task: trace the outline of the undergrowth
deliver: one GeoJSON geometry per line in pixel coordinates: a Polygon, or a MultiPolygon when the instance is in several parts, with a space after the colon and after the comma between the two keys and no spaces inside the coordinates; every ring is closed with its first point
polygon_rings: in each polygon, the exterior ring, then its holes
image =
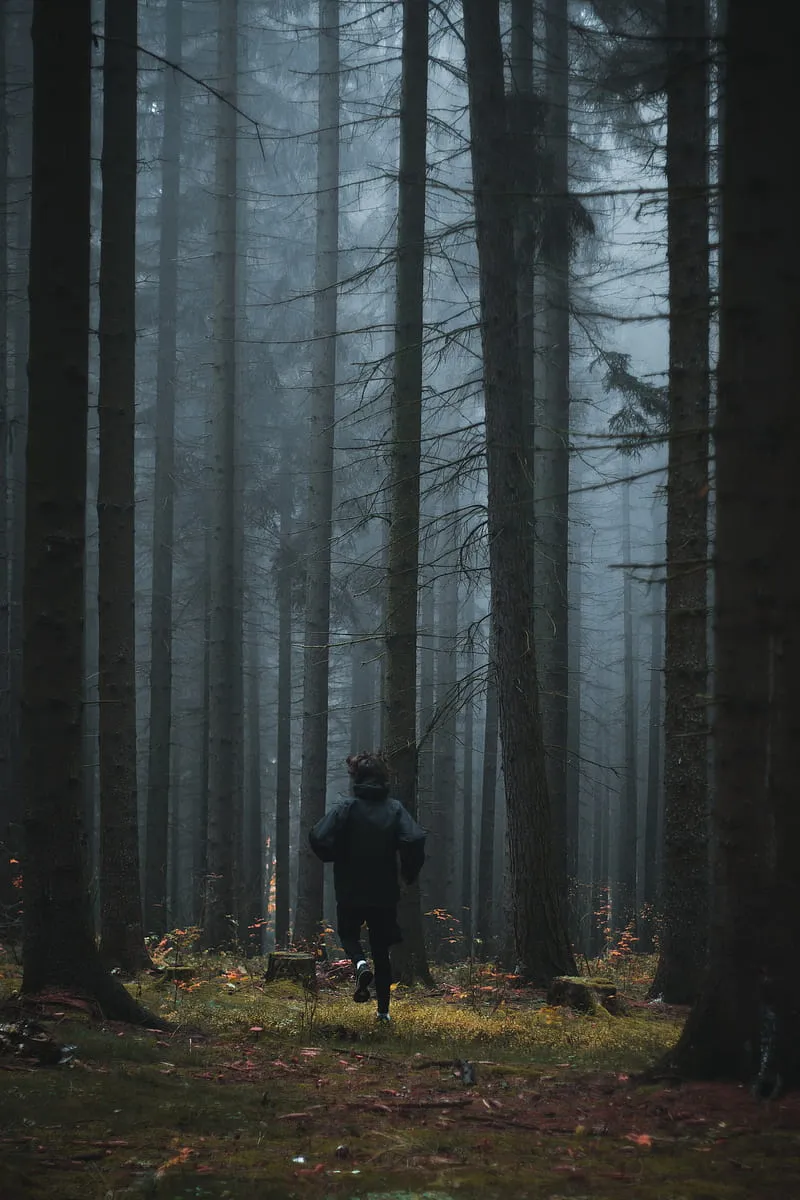
{"type": "MultiPolygon", "coordinates": [[[[684,1014],[645,1002],[646,981],[624,963],[629,1016],[585,1016],[552,1007],[490,966],[460,963],[438,973],[436,990],[395,988],[391,1028],[376,1027],[372,1005],[353,1005],[351,981],[322,985],[315,995],[292,983],[264,984],[261,960],[182,955],[194,977],[176,982],[147,976],[129,985],[134,995],[173,1024],[169,1034],[137,1030],[96,1019],[74,997],[54,997],[33,1014],[60,1043],[75,1043],[72,1065],[43,1069],[19,1060],[0,1058],[0,1194],[3,1200],[189,1200],[287,1200],[308,1195],[317,1200],[485,1200],[613,1200],[620,1195],[636,1200],[780,1200],[800,1192],[800,1107],[795,1100],[759,1107],[745,1090],[714,1085],[679,1088],[637,1084],[629,1077],[673,1043],[684,1014]]],[[[19,986],[18,968],[5,963],[0,984],[8,996],[19,986]]],[[[594,973],[620,978],[619,963],[591,964],[594,973]]]]}

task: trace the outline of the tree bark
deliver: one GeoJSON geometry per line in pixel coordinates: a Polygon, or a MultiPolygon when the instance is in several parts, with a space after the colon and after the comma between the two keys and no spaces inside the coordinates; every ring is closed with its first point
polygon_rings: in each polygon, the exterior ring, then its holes
{"type": "Polygon", "coordinates": [[[207,871],[202,943],[207,950],[233,946],[237,933],[235,880],[237,823],[241,812],[240,776],[237,767],[242,713],[237,707],[241,692],[236,675],[241,663],[241,645],[237,646],[237,591],[241,584],[239,557],[239,502],[237,451],[237,358],[236,335],[237,284],[237,115],[235,109],[238,93],[238,0],[218,0],[218,88],[225,100],[219,100],[216,157],[216,218],[214,268],[214,380],[211,421],[213,482],[210,557],[209,742],[207,871]]]}
{"type": "Polygon", "coordinates": [[[294,943],[311,945],[317,942],[322,930],[324,882],[323,865],[309,849],[308,833],[325,812],[327,783],[332,514],[336,388],[337,312],[339,209],[340,78],[339,71],[339,0],[319,0],[319,27],[316,261],[314,307],[314,358],[311,394],[309,481],[306,515],[308,528],[304,654],[303,715],[298,897],[294,931],[294,943]]]}
{"type": "Polygon", "coordinates": [[[758,1092],[767,1095],[800,1084],[800,964],[796,951],[800,941],[800,810],[797,804],[797,750],[800,728],[797,682],[800,672],[800,573],[786,555],[795,538],[800,498],[797,446],[800,441],[800,413],[796,401],[800,291],[800,247],[795,226],[793,182],[783,165],[786,125],[798,116],[793,39],[777,36],[771,24],[753,19],[753,7],[744,0],[728,0],[723,171],[719,387],[714,432],[716,474],[714,804],[713,888],[709,970],[676,1049],[668,1057],[669,1066],[688,1077],[756,1079],[758,1092]],[[782,120],[768,120],[761,105],[766,94],[782,120]]]}
{"type": "Polygon", "coordinates": [[[100,456],[97,499],[98,539],[100,860],[100,918],[101,954],[108,964],[132,976],[151,962],[144,944],[141,903],[137,791],[136,731],[134,476],[136,319],[137,55],[137,0],[106,0],[103,75],[102,216],[99,286],[99,376],[98,407],[100,456]]]}
{"type": "Polygon", "coordinates": [[[98,1000],[108,1018],[161,1024],[142,1009],[103,965],[95,944],[87,886],[85,832],[81,816],[81,713],[83,689],[83,597],[85,538],[89,327],[91,15],[89,0],[77,0],[68,6],[35,0],[33,23],[34,86],[28,437],[27,443],[22,736],[25,792],[25,843],[23,992],[33,994],[49,986],[86,991],[98,1000]]]}
{"type": "Polygon", "coordinates": [[[496,637],[500,726],[507,805],[515,942],[520,972],[534,983],[547,984],[554,975],[576,973],[566,928],[560,872],[555,859],[553,818],[548,791],[531,620],[533,611],[531,546],[518,518],[529,484],[531,465],[524,456],[523,404],[518,348],[512,203],[510,195],[498,4],[479,0],[463,0],[481,301],[488,479],[488,527],[493,621],[496,637]]]}
{"type": "MultiPolygon", "coordinates": [[[[165,931],[167,838],[172,722],[172,643],[174,503],[174,457],[178,281],[181,115],[181,72],[165,68],[164,123],[161,151],[161,176],[158,308],[159,318],[156,381],[155,473],[154,478],[152,546],[152,584],[150,630],[150,712],[147,785],[145,878],[145,923],[148,930],[162,935],[165,931]]],[[[168,0],[166,7],[166,59],[177,64],[181,60],[183,0],[168,0]]]]}
{"type": "MultiPolygon", "coordinates": [[[[385,744],[390,760],[394,794],[416,819],[417,813],[417,634],[419,559],[421,424],[422,417],[423,313],[429,29],[428,0],[403,0],[403,20],[394,367],[392,410],[390,509],[386,611],[385,744]]],[[[418,884],[404,893],[398,913],[404,940],[393,953],[394,975],[405,983],[430,980],[423,935],[418,884]]]]}
{"type": "Polygon", "coordinates": [[[710,302],[709,279],[708,121],[708,0],[668,0],[666,10],[668,42],[667,131],[668,242],[670,330],[669,411],[669,456],[667,494],[667,550],[664,749],[665,771],[664,865],[661,900],[662,916],[660,959],[652,990],[670,1003],[689,1003],[697,996],[706,960],[708,909],[708,777],[707,714],[708,669],[707,624],[709,353],[710,302]]]}

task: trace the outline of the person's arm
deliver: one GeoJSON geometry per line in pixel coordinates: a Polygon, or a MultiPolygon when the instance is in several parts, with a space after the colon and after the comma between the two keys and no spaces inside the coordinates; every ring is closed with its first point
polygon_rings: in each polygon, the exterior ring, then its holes
{"type": "Polygon", "coordinates": [[[309,843],[314,854],[324,862],[335,862],[340,846],[340,836],[344,823],[344,819],[349,808],[349,802],[338,805],[328,811],[314,827],[309,831],[309,843]]]}
{"type": "Polygon", "coordinates": [[[398,846],[401,874],[405,882],[410,885],[417,879],[425,860],[425,850],[426,832],[411,816],[401,803],[399,812],[398,833],[398,846]]]}

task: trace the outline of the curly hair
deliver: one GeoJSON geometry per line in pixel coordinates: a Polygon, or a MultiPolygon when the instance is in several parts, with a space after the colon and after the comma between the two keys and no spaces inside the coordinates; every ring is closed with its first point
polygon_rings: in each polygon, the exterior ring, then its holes
{"type": "Polygon", "coordinates": [[[348,756],[346,760],[348,772],[353,783],[358,784],[373,782],[388,785],[389,779],[389,771],[388,766],[381,752],[363,752],[348,756]]]}

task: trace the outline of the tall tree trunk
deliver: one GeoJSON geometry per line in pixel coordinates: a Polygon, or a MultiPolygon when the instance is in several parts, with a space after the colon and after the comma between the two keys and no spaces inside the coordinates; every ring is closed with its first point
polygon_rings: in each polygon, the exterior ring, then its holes
{"type": "Polygon", "coordinates": [[[630,506],[630,486],[626,481],[622,489],[623,625],[623,775],[620,793],[619,813],[617,891],[614,919],[615,928],[619,933],[629,928],[635,930],[637,914],[638,814],[638,749],[636,669],[634,654],[634,623],[631,563],[630,506]]]}
{"type": "Polygon", "coordinates": [[[144,943],[140,887],[136,739],[134,476],[136,319],[137,44],[137,0],[106,0],[103,78],[102,215],[99,287],[100,306],[99,329],[100,357],[98,403],[100,461],[97,500],[99,560],[98,592],[99,648],[100,884],[100,920],[101,952],[106,962],[132,975],[150,962],[144,943]]]}
{"type": "Polygon", "coordinates": [[[497,785],[499,740],[498,721],[498,702],[494,642],[493,635],[490,640],[487,668],[487,680],[484,719],[483,760],[481,787],[481,807],[478,864],[478,892],[477,899],[476,932],[480,956],[484,958],[489,957],[493,948],[494,928],[496,924],[494,910],[495,874],[494,870],[495,854],[495,832],[497,816],[497,785]]]}
{"type": "Polygon", "coordinates": [[[709,353],[710,303],[709,280],[708,129],[708,0],[668,0],[666,11],[669,52],[667,84],[667,157],[670,338],[669,403],[669,455],[667,497],[667,554],[665,676],[665,803],[661,954],[652,990],[670,1003],[689,1003],[697,996],[706,960],[708,909],[708,777],[707,710],[708,669],[707,624],[709,353]]]}
{"type": "Polygon", "coordinates": [[[496,639],[500,725],[507,807],[516,954],[521,972],[532,981],[546,984],[554,975],[574,972],[575,964],[566,929],[560,871],[556,862],[552,814],[546,776],[534,643],[531,635],[533,562],[531,545],[520,527],[519,514],[529,483],[531,465],[524,455],[523,403],[518,348],[512,209],[509,181],[499,6],[484,0],[463,0],[481,301],[488,478],[488,527],[493,620],[496,639]]]}
{"type": "Polygon", "coordinates": [[[22,612],[25,524],[25,464],[27,417],[28,292],[28,254],[30,238],[29,178],[31,153],[31,95],[32,65],[30,32],[32,0],[23,0],[13,7],[18,19],[13,26],[9,23],[6,62],[8,69],[15,66],[18,95],[26,98],[22,111],[18,111],[11,134],[15,174],[16,219],[14,223],[15,306],[9,317],[9,331],[13,345],[14,367],[9,428],[10,438],[8,453],[10,524],[9,544],[10,562],[8,651],[9,685],[9,813],[15,857],[22,857],[23,773],[20,730],[21,714],[23,617],[22,612]]]}
{"type": "Polygon", "coordinates": [[[262,809],[261,692],[261,661],[259,631],[254,627],[250,641],[249,682],[247,707],[248,725],[247,796],[242,853],[245,901],[240,939],[251,954],[260,954],[262,941],[262,923],[264,915],[264,849],[265,835],[262,809]]]}
{"type": "Polygon", "coordinates": [[[87,519],[84,570],[84,688],[82,722],[82,742],[83,814],[87,843],[87,860],[95,923],[99,917],[98,875],[99,857],[99,620],[98,604],[99,582],[98,491],[99,479],[99,419],[97,407],[92,405],[88,415],[87,475],[87,519]]]}
{"type": "Polygon", "coordinates": [[[176,739],[172,747],[169,795],[169,885],[168,908],[169,916],[167,928],[176,929],[183,926],[183,872],[184,814],[182,774],[182,747],[180,739],[176,739]]]}
{"type": "Polygon", "coordinates": [[[282,477],[280,485],[278,600],[278,652],[276,778],[275,856],[276,898],[275,942],[278,948],[285,948],[290,942],[290,833],[291,811],[291,724],[292,702],[292,573],[291,548],[293,504],[291,476],[287,473],[282,477]]]}
{"type": "Polygon", "coordinates": [[[83,596],[85,536],[89,318],[91,14],[89,0],[77,0],[68,6],[35,0],[32,33],[34,64],[32,214],[30,265],[30,329],[24,599],[24,637],[22,721],[26,836],[24,894],[23,992],[35,993],[49,986],[87,991],[100,1001],[106,1018],[153,1022],[102,964],[95,942],[87,883],[81,783],[83,668],[83,596]]]}
{"type": "Polygon", "coordinates": [[[350,651],[351,685],[350,699],[351,703],[350,743],[351,753],[357,753],[365,750],[374,744],[373,722],[374,702],[374,673],[372,660],[375,654],[374,643],[365,637],[359,620],[353,630],[350,651]]]}
{"type": "Polygon", "coordinates": [[[298,898],[293,940],[301,944],[316,944],[321,932],[323,916],[323,866],[310,850],[307,834],[325,812],[327,776],[331,556],[336,378],[339,193],[339,0],[319,0],[318,114],[316,260],[314,310],[314,360],[311,393],[309,484],[307,504],[308,529],[301,790],[298,898]]]}
{"type": "Polygon", "coordinates": [[[796,401],[800,291],[800,244],[795,226],[794,185],[783,164],[786,124],[799,116],[792,39],[778,36],[770,23],[755,20],[751,3],[728,0],[724,134],[719,385],[714,433],[716,471],[714,804],[713,891],[709,970],[670,1063],[681,1074],[705,1078],[757,1079],[757,1091],[765,1095],[800,1084],[800,961],[796,953],[800,940],[800,809],[797,804],[797,749],[800,739],[797,681],[800,676],[800,575],[786,555],[795,535],[800,498],[797,446],[800,441],[800,413],[796,401]],[[782,120],[770,120],[761,106],[766,94],[782,120]]]}
{"type": "Polygon", "coordinates": [[[559,885],[567,897],[567,757],[569,680],[568,665],[568,576],[569,406],[569,263],[568,138],[569,105],[568,24],[566,0],[545,0],[544,11],[546,96],[547,191],[551,196],[547,203],[542,242],[545,277],[546,315],[546,361],[544,394],[537,405],[535,440],[536,620],[534,625],[542,703],[542,716],[559,885]]]}
{"type": "MultiPolygon", "coordinates": [[[[145,924],[149,932],[165,933],[166,862],[172,720],[172,635],[174,504],[174,455],[178,280],[181,114],[181,74],[168,67],[165,74],[164,123],[161,151],[161,177],[158,311],[159,317],[156,383],[155,472],[153,496],[150,699],[146,824],[145,879],[145,924]]],[[[168,0],[166,7],[166,59],[177,64],[181,59],[183,0],[168,0]]]]}
{"type": "Polygon", "coordinates": [[[211,617],[211,559],[210,554],[211,536],[210,525],[207,516],[204,534],[203,577],[203,627],[201,681],[201,711],[199,792],[193,843],[193,855],[194,891],[197,923],[203,926],[206,901],[208,866],[209,761],[210,749],[210,715],[211,617]]]}
{"type": "Polygon", "coordinates": [[[237,115],[235,109],[238,93],[238,0],[218,0],[218,88],[224,99],[219,101],[216,155],[216,218],[214,268],[214,381],[211,424],[213,475],[210,581],[209,753],[207,875],[202,943],[207,949],[231,946],[236,940],[235,887],[237,821],[241,811],[241,793],[238,789],[237,755],[242,713],[236,708],[240,692],[236,676],[242,648],[237,645],[237,590],[241,582],[237,550],[239,546],[238,522],[236,381],[237,375],[236,320],[237,296],[237,115]]]}
{"type": "MultiPolygon", "coordinates": [[[[422,568],[424,576],[419,592],[418,659],[419,663],[418,698],[418,718],[419,734],[417,760],[417,818],[429,832],[436,826],[433,815],[434,793],[433,785],[435,756],[433,727],[435,719],[435,632],[436,611],[434,577],[426,562],[433,558],[432,539],[430,535],[425,539],[426,553],[422,568]]],[[[438,880],[430,869],[431,846],[428,846],[429,867],[422,875],[420,888],[423,910],[427,911],[437,905],[438,880]]]]}
{"type": "Polygon", "coordinates": [[[467,648],[463,658],[466,686],[466,700],[464,712],[462,792],[463,803],[462,818],[461,897],[462,928],[466,954],[472,957],[475,922],[473,889],[474,863],[474,703],[473,681],[475,657],[474,646],[474,600],[472,592],[468,590],[463,616],[467,639],[467,648]]]}
{"type": "Polygon", "coordinates": [[[643,892],[645,923],[639,941],[639,951],[652,952],[654,934],[657,927],[657,911],[660,859],[659,842],[662,808],[662,739],[661,735],[662,709],[663,640],[664,636],[663,593],[661,586],[654,584],[651,588],[654,608],[651,617],[650,671],[649,690],[647,780],[644,859],[644,883],[643,892]]]}
{"type": "MultiPolygon", "coordinates": [[[[537,248],[536,225],[536,205],[540,182],[541,103],[534,90],[534,0],[511,0],[511,90],[507,101],[515,167],[515,243],[519,354],[524,406],[523,420],[528,454],[532,453],[535,421],[535,387],[534,364],[536,339],[534,315],[535,264],[537,248]]],[[[532,503],[527,510],[529,536],[534,535],[532,503]]],[[[534,493],[530,487],[531,502],[534,493]]]]}
{"type": "Polygon", "coordinates": [[[8,303],[10,287],[8,244],[9,182],[9,156],[8,115],[6,103],[7,72],[6,61],[6,12],[0,12],[0,76],[3,84],[0,96],[0,226],[0,905],[12,904],[15,899],[11,858],[17,858],[14,841],[14,816],[11,787],[11,727],[9,634],[10,616],[9,471],[10,444],[9,429],[9,384],[8,303]]]}
{"type": "Polygon", "coordinates": [[[589,952],[590,956],[596,956],[602,953],[606,923],[604,914],[608,893],[608,878],[606,854],[608,817],[606,789],[604,785],[605,768],[601,767],[602,757],[602,733],[598,727],[596,738],[596,772],[592,787],[592,833],[591,906],[590,939],[589,952]]]}
{"type": "Polygon", "coordinates": [[[581,875],[582,850],[581,825],[581,666],[582,604],[582,576],[583,572],[580,541],[576,540],[573,551],[575,558],[570,567],[568,580],[570,616],[569,625],[569,665],[566,780],[567,818],[566,839],[568,879],[578,881],[581,875]]]}
{"type": "Polygon", "coordinates": [[[436,726],[433,741],[433,769],[431,823],[429,847],[430,867],[434,880],[434,907],[456,917],[460,899],[460,890],[457,886],[456,856],[457,840],[456,775],[456,722],[458,689],[457,670],[458,580],[457,570],[456,525],[446,535],[446,546],[439,560],[436,593],[436,680],[435,684],[436,726]]]}
{"type": "Polygon", "coordinates": [[[587,865],[586,842],[583,832],[583,815],[581,800],[581,644],[582,622],[582,570],[580,540],[573,544],[574,561],[570,565],[568,578],[569,592],[569,660],[566,789],[566,837],[568,892],[572,925],[573,941],[584,940],[583,932],[586,928],[586,884],[591,874],[587,865]]]}
{"type": "MultiPolygon", "coordinates": [[[[417,814],[417,606],[418,602],[423,339],[423,317],[429,28],[428,0],[403,0],[403,23],[394,362],[394,385],[392,397],[391,485],[386,610],[386,747],[390,757],[394,793],[415,818],[417,814]]],[[[394,950],[393,965],[396,976],[405,983],[430,979],[423,936],[419,886],[415,883],[403,893],[398,916],[405,940],[394,950]]]]}

